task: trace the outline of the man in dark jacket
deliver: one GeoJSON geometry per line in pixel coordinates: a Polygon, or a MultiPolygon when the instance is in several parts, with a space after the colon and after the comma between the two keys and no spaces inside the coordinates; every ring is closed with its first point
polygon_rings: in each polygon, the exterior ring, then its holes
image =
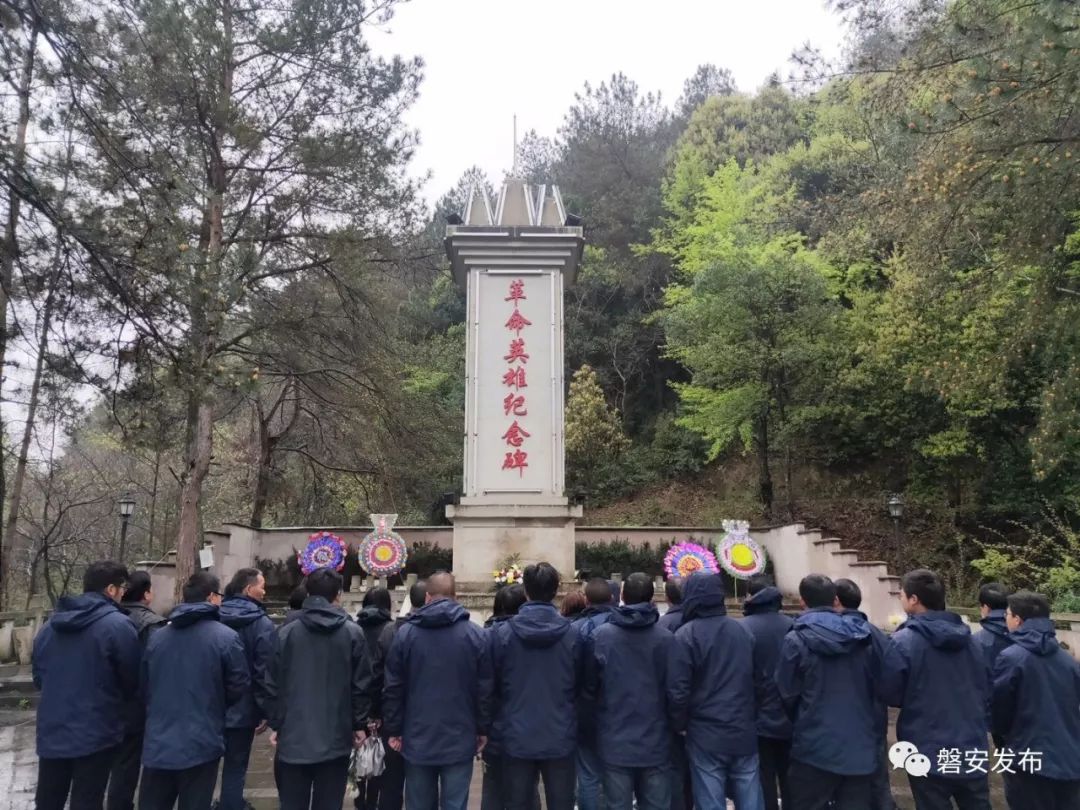
{"type": "Polygon", "coordinates": [[[184,602],[171,612],[168,626],[155,632],[149,641],[142,665],[142,688],[146,699],[147,713],[139,810],[171,810],[176,802],[185,810],[208,810],[212,801],[219,761],[225,750],[226,709],[242,700],[250,688],[250,673],[239,636],[219,621],[220,584],[216,576],[199,571],[190,577],[183,589],[184,602]]]}
{"type": "Polygon", "coordinates": [[[743,624],[755,638],[755,648],[761,658],[765,683],[756,723],[761,778],[766,810],[779,810],[779,797],[788,802],[788,770],[791,745],[792,727],[781,701],[775,682],[775,672],[784,638],[793,625],[792,618],[781,613],[782,595],[767,575],[750,577],[748,584],[749,597],[744,601],[744,615],[743,624]]]}
{"type": "Polygon", "coordinates": [[[1008,599],[1008,590],[999,583],[990,583],[980,587],[979,596],[981,632],[975,634],[975,639],[987,655],[988,665],[992,669],[1000,652],[1012,643],[1005,619],[1008,599]]]}
{"type": "Polygon", "coordinates": [[[286,625],[298,619],[302,613],[303,605],[307,597],[307,590],[305,585],[301,584],[294,589],[290,594],[288,601],[288,610],[282,622],[282,626],[286,625]]]}
{"type": "Polygon", "coordinates": [[[53,615],[34,640],[32,661],[33,681],[42,694],[37,717],[37,750],[39,761],[36,801],[37,810],[62,810],[71,794],[71,810],[100,810],[115,753],[125,734],[125,704],[137,691],[141,649],[135,628],[117,606],[128,578],[126,568],[114,562],[94,562],[85,571],[82,597],[61,597],[53,615]]]}
{"type": "Polygon", "coordinates": [[[998,656],[994,671],[992,710],[993,730],[1003,737],[1006,750],[1015,755],[1014,773],[1005,773],[1005,791],[1010,810],[1076,810],[1080,805],[1080,665],[1058,643],[1047,599],[1039,594],[1020,592],[1009,597],[1006,618],[1013,643],[998,656]],[[1038,762],[1030,755],[1025,763],[1024,751],[1039,753],[1038,762]]]}
{"type": "Polygon", "coordinates": [[[221,622],[238,633],[243,645],[252,684],[241,701],[229,708],[226,719],[226,744],[222,767],[219,810],[244,810],[246,803],[243,796],[245,782],[254,736],[266,729],[263,686],[276,637],[274,624],[266,614],[263,604],[266,595],[264,575],[256,568],[242,568],[235,574],[227,587],[220,610],[221,622]]]}
{"type": "MultiPolygon", "coordinates": [[[[875,712],[878,736],[878,767],[872,778],[872,801],[869,810],[898,810],[891,793],[890,776],[891,765],[888,758],[888,708],[877,693],[875,696],[875,712]]],[[[862,600],[861,588],[851,579],[836,579],[837,602],[836,609],[843,614],[855,616],[866,622],[879,657],[883,661],[889,640],[887,635],[879,628],[871,623],[867,615],[859,610],[862,600]]]]}
{"type": "Polygon", "coordinates": [[[917,810],[948,810],[954,800],[961,810],[990,810],[987,774],[967,767],[963,752],[988,750],[987,729],[990,683],[986,657],[959,615],[945,610],[945,586],[935,573],[921,568],[903,576],[899,602],[909,617],[890,638],[879,686],[880,697],[889,705],[901,708],[897,724],[897,739],[914,745],[919,754],[928,758],[932,769],[926,777],[908,776],[917,810]]]}
{"type": "MultiPolygon", "coordinates": [[[[502,769],[503,757],[502,732],[500,727],[498,706],[492,705],[492,721],[487,744],[482,753],[483,771],[481,810],[503,810],[506,804],[502,769]]],[[[513,585],[500,588],[495,594],[492,615],[485,623],[488,638],[489,648],[497,626],[515,616],[527,600],[523,585],[513,585]]],[[[539,810],[540,806],[538,791],[534,796],[533,810],[539,810]]]]}
{"type": "Polygon", "coordinates": [[[666,700],[668,667],[675,641],[673,634],[657,625],[659,614],[653,603],[654,588],[651,578],[642,572],[627,577],[623,587],[623,606],[616,609],[607,623],[597,629],[587,650],[585,690],[597,700],[598,752],[604,767],[604,802],[608,810],[631,810],[635,805],[642,810],[669,810],[671,795],[669,731],[666,700]]]}
{"type": "Polygon", "coordinates": [[[688,578],[684,585],[684,625],[677,631],[675,651],[669,672],[668,699],[673,731],[685,732],[691,769],[695,805],[703,810],[723,810],[730,785],[736,808],[759,808],[763,806],[756,736],[746,730],[755,728],[756,705],[764,687],[763,669],[753,636],[741,623],[727,617],[723,581],[719,575],[699,573],[688,578]]]}
{"type": "Polygon", "coordinates": [[[508,809],[528,810],[538,775],[543,780],[548,810],[571,810],[574,806],[575,771],[574,750],[577,738],[577,722],[575,700],[579,686],[581,664],[580,637],[567,619],[561,616],[553,604],[560,582],[558,571],[546,562],[525,567],[523,582],[528,600],[516,616],[495,628],[492,643],[492,656],[495,673],[495,688],[504,748],[504,782],[508,809]]]}
{"type": "Polygon", "coordinates": [[[308,596],[299,618],[280,629],[265,683],[271,742],[277,747],[276,770],[281,810],[340,810],[344,800],[351,750],[364,742],[371,703],[371,663],[361,629],[338,604],[342,586],[342,576],[329,568],[319,568],[307,577],[308,596]]]}
{"type": "Polygon", "coordinates": [[[875,647],[867,622],[857,615],[835,613],[836,587],[827,576],[812,573],[801,581],[799,591],[805,612],[796,619],[791,632],[785,636],[775,675],[780,697],[793,722],[789,787],[792,806],[805,810],[823,810],[829,806],[841,810],[866,810],[872,803],[872,776],[878,768],[879,728],[873,682],[880,668],[880,651],[875,647]]]}
{"type": "MultiPolygon", "coordinates": [[[[405,770],[405,761],[401,754],[391,748],[384,726],[380,726],[380,736],[384,744],[384,771],[381,778],[379,798],[379,810],[402,810],[404,802],[405,770]]],[[[395,634],[406,622],[407,616],[399,616],[383,627],[378,640],[379,655],[384,667],[395,634]]],[[[410,615],[424,606],[426,601],[426,580],[419,580],[409,588],[408,595],[410,615]]],[[[379,697],[381,705],[381,691],[379,697]]]]}
{"type": "MultiPolygon", "coordinates": [[[[577,702],[578,742],[576,757],[577,781],[577,801],[579,810],[604,810],[603,791],[603,766],[597,751],[598,740],[595,724],[596,705],[581,691],[577,702]]],[[[587,607],[574,622],[583,649],[587,646],[596,630],[610,619],[618,603],[618,598],[609,581],[601,577],[593,577],[586,582],[585,592],[587,607]]]]}
{"type": "MultiPolygon", "coordinates": [[[[381,717],[381,697],[383,685],[384,651],[379,643],[383,630],[392,624],[391,608],[392,602],[389,590],[383,587],[376,587],[365,592],[357,620],[365,639],[366,646],[371,658],[373,679],[371,692],[372,700],[370,715],[373,720],[371,731],[381,717]]],[[[378,810],[383,774],[365,780],[355,801],[355,807],[359,810],[378,810]]]]}
{"type": "MultiPolygon", "coordinates": [[[[138,785],[144,736],[145,710],[140,694],[135,693],[125,704],[126,733],[110,772],[107,805],[108,810],[133,810],[135,793],[138,785]]],[[[151,633],[167,624],[167,620],[153,611],[150,607],[153,599],[151,575],[144,571],[135,571],[129,578],[121,602],[121,608],[134,625],[139,638],[141,649],[145,649],[151,633]]]]}
{"type": "Polygon", "coordinates": [[[667,611],[660,617],[658,624],[661,628],[673,633],[681,626],[683,618],[682,600],[683,596],[682,587],[683,581],[681,577],[669,577],[665,584],[665,594],[668,605],[667,611]]]}
{"type": "Polygon", "coordinates": [[[392,748],[405,758],[407,810],[463,810],[467,808],[474,757],[484,749],[491,720],[491,669],[485,632],[469,621],[469,614],[456,600],[454,576],[440,571],[427,580],[426,606],[412,613],[395,636],[386,662],[382,717],[392,748]]]}

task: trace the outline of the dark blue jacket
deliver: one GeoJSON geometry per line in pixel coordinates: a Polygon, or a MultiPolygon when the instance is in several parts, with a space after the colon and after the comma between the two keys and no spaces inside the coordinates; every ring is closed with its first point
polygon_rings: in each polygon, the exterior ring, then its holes
{"type": "Polygon", "coordinates": [[[237,632],[243,645],[251,681],[251,685],[241,700],[229,707],[226,717],[226,727],[231,729],[256,728],[266,716],[265,710],[266,698],[264,691],[267,668],[271,659],[276,638],[276,630],[261,604],[245,596],[238,595],[225,600],[220,607],[220,619],[223,624],[237,632]]]}
{"type": "Polygon", "coordinates": [[[1013,643],[999,655],[994,669],[992,711],[994,733],[1002,735],[1006,746],[1016,754],[1015,769],[1020,772],[1020,753],[1026,750],[1042,753],[1039,776],[1059,780],[1080,780],[1080,665],[1058,644],[1052,620],[1039,618],[1026,620],[1012,636],[1013,643]]]}
{"type": "Polygon", "coordinates": [[[1005,622],[1005,610],[991,610],[987,616],[979,621],[983,630],[973,636],[986,655],[988,665],[992,670],[998,656],[1004,649],[1012,644],[1012,640],[1005,622]]]}
{"type": "MultiPolygon", "coordinates": [[[[502,739],[504,734],[503,723],[496,689],[493,693],[492,706],[492,720],[489,731],[488,740],[484,753],[490,757],[502,757],[502,739]]],[[[489,655],[493,659],[492,645],[494,644],[496,628],[510,619],[510,615],[489,617],[484,626],[486,631],[489,655]]]]}
{"type": "MultiPolygon", "coordinates": [[[[853,615],[865,621],[871,634],[871,638],[877,652],[879,669],[878,677],[880,677],[880,668],[883,664],[885,655],[889,642],[889,636],[877,626],[870,622],[869,617],[864,612],[854,609],[843,609],[839,612],[845,615],[853,615]]],[[[888,706],[881,698],[879,689],[875,688],[875,704],[876,708],[878,739],[884,741],[888,732],[888,706]]]]}
{"type": "Polygon", "coordinates": [[[599,626],[601,626],[609,620],[616,607],[614,604],[604,604],[602,605],[589,605],[579,616],[575,618],[573,623],[576,630],[583,640],[588,640],[599,626]]]}
{"type": "Polygon", "coordinates": [[[37,754],[43,758],[75,758],[89,755],[119,744],[125,731],[125,702],[137,695],[141,648],[134,625],[112,600],[100,593],[89,593],[76,597],[61,597],[52,617],[39,633],[33,645],[32,670],[34,683],[42,692],[37,718],[37,754]]]}
{"type": "Polygon", "coordinates": [[[607,622],[594,633],[586,664],[585,690],[597,699],[598,754],[605,764],[623,767],[656,767],[668,764],[671,733],[668,726],[667,695],[667,673],[675,642],[674,635],[658,626],[659,613],[652,603],[644,603],[619,607],[607,622]]]}
{"type": "Polygon", "coordinates": [[[658,625],[662,628],[674,634],[682,624],[684,619],[683,614],[683,608],[680,603],[679,605],[670,605],[667,611],[659,618],[658,625]]]}
{"type": "Polygon", "coordinates": [[[677,632],[674,653],[669,672],[668,699],[672,730],[676,732],[686,731],[689,742],[715,755],[747,756],[758,751],[756,734],[746,732],[755,728],[756,708],[764,681],[753,637],[741,623],[726,616],[723,582],[719,575],[693,574],[684,584],[684,624],[677,632]]]}
{"type": "MultiPolygon", "coordinates": [[[[897,739],[913,743],[919,752],[930,759],[932,772],[939,775],[937,754],[943,749],[988,750],[987,725],[990,691],[990,681],[986,658],[969,629],[957,614],[946,611],[930,611],[909,617],[892,636],[886,651],[879,686],[880,697],[889,705],[901,708],[897,724],[897,739]]],[[[945,773],[945,778],[971,779],[987,777],[962,766],[959,774],[945,773]]]]}
{"type": "Polygon", "coordinates": [[[795,620],[792,631],[784,640],[775,676],[780,696],[793,720],[792,759],[827,772],[848,776],[869,775],[877,768],[881,747],[874,684],[880,665],[880,655],[866,621],[856,615],[836,613],[830,606],[808,610],[795,620]]]}
{"type": "Polygon", "coordinates": [[[180,604],[169,615],[169,625],[153,634],[143,659],[142,686],[147,708],[147,720],[143,753],[143,766],[166,770],[183,770],[220,758],[224,752],[225,723],[227,708],[241,701],[250,689],[250,673],[242,642],[238,634],[221,623],[218,607],[204,602],[180,604]]]}
{"type": "MultiPolygon", "coordinates": [[[[589,605],[572,624],[579,637],[583,662],[589,657],[588,648],[597,629],[607,623],[615,613],[616,603],[598,605],[589,605]]],[[[577,733],[578,743],[594,751],[597,744],[597,731],[596,727],[597,705],[584,689],[580,687],[576,701],[577,733]]]]}
{"type": "Polygon", "coordinates": [[[384,639],[384,631],[393,625],[393,618],[388,610],[372,606],[361,609],[357,617],[356,622],[362,631],[371,661],[372,673],[372,697],[371,716],[377,718],[381,717],[381,700],[384,678],[385,654],[389,646],[384,639]]]}
{"type": "Polygon", "coordinates": [[[782,704],[775,680],[775,672],[784,638],[793,625],[793,618],[781,613],[782,593],[776,587],[767,587],[745,600],[743,626],[749,630],[755,639],[755,648],[760,656],[765,679],[762,701],[757,714],[757,736],[775,739],[790,739],[792,735],[791,722],[782,704]]]}
{"type": "Polygon", "coordinates": [[[488,736],[491,719],[492,683],[487,641],[483,630],[469,621],[469,613],[457,602],[444,598],[429,603],[412,613],[394,636],[384,670],[383,720],[387,735],[403,737],[402,754],[410,763],[435,766],[455,764],[470,760],[477,754],[477,736],[488,736]]]}
{"type": "Polygon", "coordinates": [[[492,648],[497,700],[499,704],[504,753],[510,757],[533,760],[562,758],[574,752],[577,738],[577,722],[575,702],[580,682],[582,660],[581,639],[575,628],[550,603],[526,602],[517,615],[495,627],[492,648]]]}

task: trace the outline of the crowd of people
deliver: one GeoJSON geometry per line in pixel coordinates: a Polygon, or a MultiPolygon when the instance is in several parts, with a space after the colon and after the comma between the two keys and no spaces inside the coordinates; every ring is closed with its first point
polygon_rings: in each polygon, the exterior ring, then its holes
{"type": "Polygon", "coordinates": [[[556,606],[560,576],[547,562],[526,567],[522,583],[496,592],[492,619],[481,629],[457,601],[453,574],[440,572],[409,589],[409,613],[394,620],[389,591],[369,590],[356,620],[340,607],[341,576],[328,568],[310,573],[279,629],[265,614],[265,581],[257,569],[241,569],[225,588],[207,571],[192,575],[168,620],[152,612],[149,575],[103,561],[86,569],[83,596],[63,598],[35,641],[32,667],[41,695],[37,726],[37,810],[88,809],[133,809],[136,790],[141,810],[209,810],[220,778],[219,810],[245,809],[244,784],[254,737],[267,729],[274,749],[274,775],[282,810],[339,810],[345,798],[351,753],[376,734],[385,748],[384,772],[363,782],[356,807],[366,810],[466,810],[476,760],[483,762],[482,810],[539,810],[541,784],[547,810],[725,810],[729,798],[738,810],[894,810],[889,768],[905,768],[917,810],[990,810],[988,774],[1010,754],[1004,780],[1010,810],[1077,810],[1080,806],[1080,666],[1057,642],[1046,598],[987,584],[980,593],[984,632],[974,634],[958,614],[946,610],[944,584],[935,573],[920,569],[903,576],[899,600],[908,619],[889,637],[866,619],[857,584],[812,573],[799,584],[803,612],[793,619],[782,611],[782,595],[766,576],[750,580],[742,621],[728,616],[722,577],[705,573],[666,582],[667,612],[658,613],[651,577],[632,573],[622,584],[595,577],[556,606]],[[899,707],[895,744],[888,748],[888,706],[899,707]]]}

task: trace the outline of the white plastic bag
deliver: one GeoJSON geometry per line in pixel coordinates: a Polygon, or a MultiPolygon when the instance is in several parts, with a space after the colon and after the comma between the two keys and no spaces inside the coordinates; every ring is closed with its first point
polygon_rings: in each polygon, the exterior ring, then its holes
{"type": "Polygon", "coordinates": [[[379,776],[385,771],[385,753],[382,741],[375,735],[369,735],[360,747],[353,750],[350,766],[350,783],[354,790],[359,791],[360,783],[367,779],[379,776]]]}

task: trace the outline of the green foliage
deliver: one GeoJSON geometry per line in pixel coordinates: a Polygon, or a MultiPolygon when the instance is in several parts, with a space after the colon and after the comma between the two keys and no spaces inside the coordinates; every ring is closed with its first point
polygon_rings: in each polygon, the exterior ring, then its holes
{"type": "Polygon", "coordinates": [[[638,546],[631,545],[628,540],[616,538],[610,541],[589,543],[579,542],[575,545],[575,565],[582,579],[598,576],[610,578],[615,574],[625,577],[632,573],[639,572],[645,573],[652,577],[663,576],[663,561],[668,549],[675,541],[662,543],[654,549],[648,542],[638,546]]]}
{"type": "Polygon", "coordinates": [[[565,413],[565,437],[568,487],[589,495],[603,490],[605,475],[616,469],[630,442],[623,431],[619,414],[608,405],[595,373],[589,366],[582,366],[574,375],[570,384],[565,413]]]}

